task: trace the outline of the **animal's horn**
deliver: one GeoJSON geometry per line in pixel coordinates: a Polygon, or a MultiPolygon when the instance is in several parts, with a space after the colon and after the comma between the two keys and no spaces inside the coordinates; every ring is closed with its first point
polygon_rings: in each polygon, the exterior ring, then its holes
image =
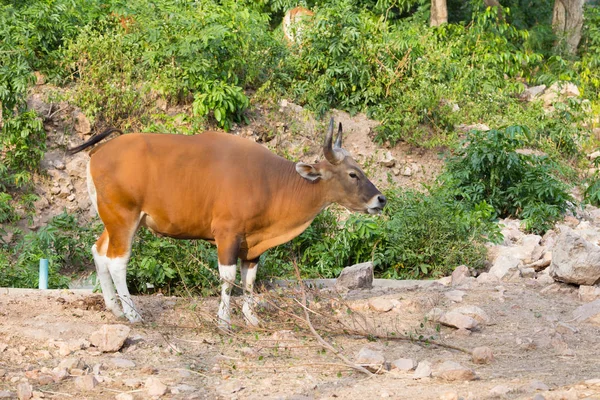
{"type": "Polygon", "coordinates": [[[337,137],[334,146],[334,148],[342,148],[342,124],[340,121],[339,125],[337,137]]]}
{"type": "Polygon", "coordinates": [[[334,150],[332,145],[333,133],[334,122],[333,118],[331,118],[325,141],[323,148],[324,156],[330,163],[335,165],[340,163],[343,159],[343,156],[334,150]]]}

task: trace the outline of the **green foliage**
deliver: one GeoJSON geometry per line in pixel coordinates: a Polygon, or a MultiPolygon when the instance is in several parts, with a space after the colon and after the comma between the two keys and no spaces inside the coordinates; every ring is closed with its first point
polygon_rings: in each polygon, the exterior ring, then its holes
{"type": "Polygon", "coordinates": [[[345,266],[372,260],[376,268],[377,275],[385,278],[412,279],[427,277],[439,277],[449,273],[458,265],[465,264],[477,268],[483,266],[486,251],[483,242],[499,240],[498,226],[491,221],[493,209],[484,202],[471,210],[465,210],[442,188],[435,188],[428,193],[394,191],[386,194],[389,200],[384,217],[372,217],[353,214],[343,222],[338,222],[337,214],[328,210],[321,213],[304,233],[289,243],[270,250],[262,259],[263,265],[258,273],[268,276],[293,276],[293,260],[297,260],[300,269],[305,277],[336,277],[345,266]]]}
{"type": "Polygon", "coordinates": [[[203,117],[211,111],[220,126],[228,127],[233,120],[239,119],[248,102],[242,90],[260,85],[275,67],[276,57],[283,47],[268,35],[268,17],[255,10],[249,2],[204,0],[196,2],[174,2],[162,0],[149,4],[144,0],[126,2],[114,1],[108,9],[111,13],[98,23],[84,28],[77,38],[69,42],[64,53],[66,64],[78,81],[75,99],[90,115],[113,124],[133,119],[143,114],[148,106],[160,97],[172,104],[188,102],[195,97],[194,108],[196,114],[203,117]]]}
{"type": "Polygon", "coordinates": [[[38,287],[39,260],[45,258],[49,260],[49,288],[60,288],[67,287],[69,278],[63,274],[67,271],[75,271],[79,268],[83,268],[89,262],[91,245],[95,241],[94,236],[98,233],[97,229],[79,227],[76,218],[71,215],[64,213],[53,218],[47,225],[42,227],[37,231],[26,234],[18,241],[16,246],[3,245],[0,249],[0,286],[21,287],[38,287]]]}
{"type": "Polygon", "coordinates": [[[583,29],[582,36],[582,40],[579,49],[581,59],[575,63],[575,67],[579,74],[584,96],[588,98],[596,101],[600,100],[600,7],[590,5],[585,8],[584,18],[586,22],[583,29]]]}
{"type": "Polygon", "coordinates": [[[193,113],[203,117],[208,115],[211,109],[219,126],[226,130],[230,129],[232,120],[238,122],[242,122],[243,111],[247,108],[249,103],[248,99],[244,94],[241,88],[222,82],[204,82],[202,92],[195,95],[195,99],[193,103],[193,113]]]}
{"type": "Polygon", "coordinates": [[[526,128],[513,126],[502,130],[491,130],[487,132],[473,131],[469,133],[464,144],[457,149],[456,155],[447,162],[445,175],[441,179],[454,191],[457,201],[473,206],[485,201],[493,207],[498,218],[511,216],[523,219],[527,230],[539,233],[547,230],[563,215],[572,199],[565,184],[555,177],[558,166],[546,156],[527,155],[517,151],[523,148],[530,133],[526,128]]]}
{"type": "MultiPolygon", "coordinates": [[[[13,200],[11,195],[7,193],[0,192],[0,223],[5,223],[14,221],[19,217],[12,203],[13,200]]],[[[0,234],[2,233],[0,230],[0,234]]]]}
{"type": "Polygon", "coordinates": [[[217,259],[214,247],[203,241],[184,241],[157,237],[144,228],[138,232],[133,246],[132,255],[127,272],[128,286],[133,292],[144,293],[159,290],[165,293],[176,295],[200,294],[204,295],[213,294],[218,287],[217,259]]]}

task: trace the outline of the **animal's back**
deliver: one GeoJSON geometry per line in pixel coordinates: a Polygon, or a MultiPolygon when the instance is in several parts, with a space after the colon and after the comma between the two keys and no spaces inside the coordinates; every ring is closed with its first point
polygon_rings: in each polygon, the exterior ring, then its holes
{"type": "MultiPolygon", "coordinates": [[[[132,134],[121,136],[104,144],[91,157],[90,168],[98,196],[108,200],[101,203],[109,205],[114,202],[125,203],[132,213],[145,213],[151,217],[150,227],[168,236],[212,239],[211,224],[216,219],[248,219],[265,207],[264,195],[268,190],[268,177],[289,162],[277,156],[254,142],[227,134],[207,132],[199,135],[189,136],[161,134],[132,134]]],[[[104,210],[99,209],[101,218],[104,210]]]]}

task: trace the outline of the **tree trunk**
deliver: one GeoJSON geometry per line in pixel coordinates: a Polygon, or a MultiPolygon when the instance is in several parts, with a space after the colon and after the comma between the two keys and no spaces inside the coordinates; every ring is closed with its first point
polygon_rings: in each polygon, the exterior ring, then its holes
{"type": "Polygon", "coordinates": [[[498,20],[501,21],[504,19],[503,10],[501,5],[498,0],[484,0],[484,5],[485,3],[486,7],[496,8],[497,16],[498,16],[498,20]]]}
{"type": "Polygon", "coordinates": [[[581,32],[583,24],[583,8],[584,0],[556,0],[554,6],[552,23],[554,32],[558,37],[557,44],[564,43],[569,54],[575,54],[581,37],[581,32]]]}
{"type": "Polygon", "coordinates": [[[430,26],[438,26],[448,22],[447,4],[446,0],[431,0],[431,9],[430,26]]]}

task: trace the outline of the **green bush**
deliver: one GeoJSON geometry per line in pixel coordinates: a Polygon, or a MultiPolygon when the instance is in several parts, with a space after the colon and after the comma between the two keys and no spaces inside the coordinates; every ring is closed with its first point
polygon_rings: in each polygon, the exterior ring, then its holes
{"type": "Polygon", "coordinates": [[[484,245],[485,241],[497,241],[500,237],[497,225],[491,220],[493,209],[484,202],[470,210],[465,210],[442,188],[435,188],[428,193],[394,191],[387,193],[388,201],[384,216],[376,217],[353,214],[345,221],[339,223],[336,212],[328,210],[322,212],[305,232],[291,242],[270,250],[262,258],[263,264],[259,272],[264,277],[294,277],[293,262],[296,261],[304,277],[314,277],[335,278],[345,266],[372,260],[378,277],[400,279],[412,279],[445,276],[461,263],[476,268],[482,268],[486,252],[484,245]]]}
{"type": "Polygon", "coordinates": [[[68,286],[69,278],[64,275],[66,271],[75,272],[85,268],[89,263],[91,254],[90,249],[94,241],[94,236],[98,234],[98,229],[87,228],[78,226],[76,218],[71,215],[64,213],[55,217],[45,226],[41,227],[38,231],[29,233],[19,238],[16,245],[10,245],[4,244],[0,249],[0,285],[5,286],[34,288],[38,286],[39,268],[39,260],[44,258],[49,260],[49,288],[63,288],[68,286]]]}
{"type": "Polygon", "coordinates": [[[126,2],[114,1],[106,12],[112,12],[97,24],[86,26],[77,37],[69,42],[64,52],[65,64],[77,80],[75,99],[89,115],[112,124],[120,122],[139,124],[137,120],[159,96],[172,104],[190,103],[195,96],[194,110],[197,115],[202,117],[212,112],[220,126],[228,128],[233,120],[238,120],[248,102],[242,90],[258,87],[271,74],[283,45],[274,41],[268,31],[268,17],[258,12],[251,2],[202,0],[197,2],[174,2],[162,0],[149,4],[145,1],[137,0],[126,2]]]}
{"type": "Polygon", "coordinates": [[[530,133],[525,127],[513,126],[502,130],[491,130],[487,132],[473,131],[468,134],[464,144],[459,146],[454,157],[447,161],[445,174],[440,178],[455,194],[457,201],[473,206],[485,201],[494,208],[496,216],[504,218],[510,216],[524,219],[527,230],[539,233],[546,231],[560,218],[568,208],[570,203],[574,201],[568,192],[568,186],[555,177],[559,166],[546,156],[529,155],[516,151],[524,148],[530,133]]]}

